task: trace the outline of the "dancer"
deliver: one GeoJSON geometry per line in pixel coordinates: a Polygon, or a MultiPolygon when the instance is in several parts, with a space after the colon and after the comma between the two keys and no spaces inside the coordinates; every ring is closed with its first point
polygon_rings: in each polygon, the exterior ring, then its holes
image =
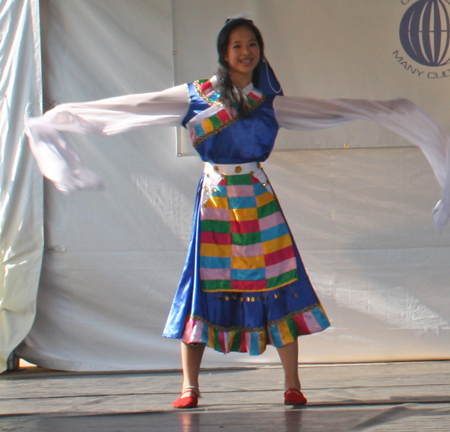
{"type": "MultiPolygon", "coordinates": [[[[362,100],[324,100],[283,96],[278,82],[264,55],[264,43],[260,32],[250,19],[236,18],[227,21],[218,36],[219,69],[216,76],[156,93],[132,95],[84,103],[59,105],[40,118],[27,120],[26,130],[41,171],[62,191],[98,186],[99,178],[84,167],[62,139],[58,131],[110,135],[143,126],[185,126],[199,155],[205,163],[196,199],[192,232],[185,266],[163,334],[167,337],[181,339],[183,380],[181,396],[172,404],[176,409],[197,407],[199,395],[199,373],[205,345],[223,353],[234,351],[260,355],[270,343],[277,348],[285,374],[284,404],[301,405],[306,403],[298,375],[298,336],[321,332],[329,326],[329,322],[307,276],[298,251],[275,194],[261,165],[270,155],[279,128],[310,130],[334,126],[358,119],[372,120],[384,125],[420,146],[430,161],[441,184],[446,183],[445,158],[450,142],[446,133],[422,111],[405,99],[395,99],[382,102],[362,100]]],[[[448,220],[448,205],[445,192],[435,214],[436,222],[441,225],[448,220]]]]}
{"type": "Polygon", "coordinates": [[[285,404],[301,405],[307,402],[301,391],[298,370],[298,335],[319,332],[330,325],[307,276],[291,234],[272,188],[260,165],[271,153],[279,126],[274,112],[273,101],[276,93],[281,93],[281,89],[264,58],[264,46],[261,34],[251,21],[244,19],[234,19],[225,24],[218,37],[219,68],[216,76],[209,80],[197,81],[189,85],[190,107],[184,121],[195,147],[206,162],[204,176],[201,182],[196,204],[192,238],[184,272],[163,334],[169,337],[182,338],[181,351],[183,374],[182,395],[172,406],[179,408],[197,406],[199,391],[198,375],[205,345],[225,353],[232,351],[248,352],[252,355],[262,354],[268,342],[277,348],[285,373],[285,404]]]}

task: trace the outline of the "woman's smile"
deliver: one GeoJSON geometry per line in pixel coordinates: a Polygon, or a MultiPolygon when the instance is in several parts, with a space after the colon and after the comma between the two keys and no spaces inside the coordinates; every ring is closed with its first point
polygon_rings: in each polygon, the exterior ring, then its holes
{"type": "Polygon", "coordinates": [[[260,48],[254,34],[249,28],[243,26],[235,29],[230,34],[226,60],[227,60],[230,71],[230,75],[234,83],[238,86],[242,88],[248,85],[252,80],[252,75],[253,71],[260,61],[260,48]]]}

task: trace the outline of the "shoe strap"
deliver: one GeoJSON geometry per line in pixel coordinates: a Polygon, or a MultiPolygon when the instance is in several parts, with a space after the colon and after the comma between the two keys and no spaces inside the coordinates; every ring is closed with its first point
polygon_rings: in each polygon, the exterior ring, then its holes
{"type": "Polygon", "coordinates": [[[303,396],[302,392],[299,390],[295,388],[291,388],[287,390],[286,390],[284,394],[286,395],[289,394],[295,394],[301,396],[303,396]]]}
{"type": "Polygon", "coordinates": [[[185,393],[193,393],[197,398],[201,397],[200,394],[198,387],[194,386],[190,386],[183,388],[180,397],[181,399],[185,393]]]}

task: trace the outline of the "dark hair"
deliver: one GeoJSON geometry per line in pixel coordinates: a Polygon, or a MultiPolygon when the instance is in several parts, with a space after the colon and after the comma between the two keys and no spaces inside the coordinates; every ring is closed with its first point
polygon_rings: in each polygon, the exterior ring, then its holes
{"type": "Polygon", "coordinates": [[[253,21],[243,18],[237,18],[235,19],[228,19],[219,33],[217,40],[217,49],[219,57],[218,61],[219,65],[217,72],[219,86],[219,90],[223,103],[227,106],[237,105],[239,114],[245,117],[248,115],[248,109],[244,97],[231,80],[229,65],[226,59],[227,55],[230,35],[234,30],[240,27],[246,27],[253,32],[260,49],[260,59],[258,64],[253,71],[252,81],[254,86],[258,87],[260,76],[260,66],[264,57],[264,42],[260,31],[253,23],[253,21]]]}

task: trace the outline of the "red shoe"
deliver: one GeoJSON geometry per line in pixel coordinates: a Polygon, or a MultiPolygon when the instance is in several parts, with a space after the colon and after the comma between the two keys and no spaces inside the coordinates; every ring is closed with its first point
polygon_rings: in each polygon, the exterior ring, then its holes
{"type": "Polygon", "coordinates": [[[198,403],[198,399],[200,395],[198,390],[193,388],[187,388],[182,390],[182,392],[179,398],[172,403],[172,407],[179,409],[189,408],[193,408],[197,407],[198,403]],[[184,397],[182,396],[188,393],[191,393],[191,396],[188,396],[184,397]]]}
{"type": "Polygon", "coordinates": [[[301,391],[295,388],[289,388],[284,394],[285,399],[284,404],[287,405],[293,405],[295,406],[300,405],[304,405],[307,403],[307,399],[304,396],[301,391]]]}

